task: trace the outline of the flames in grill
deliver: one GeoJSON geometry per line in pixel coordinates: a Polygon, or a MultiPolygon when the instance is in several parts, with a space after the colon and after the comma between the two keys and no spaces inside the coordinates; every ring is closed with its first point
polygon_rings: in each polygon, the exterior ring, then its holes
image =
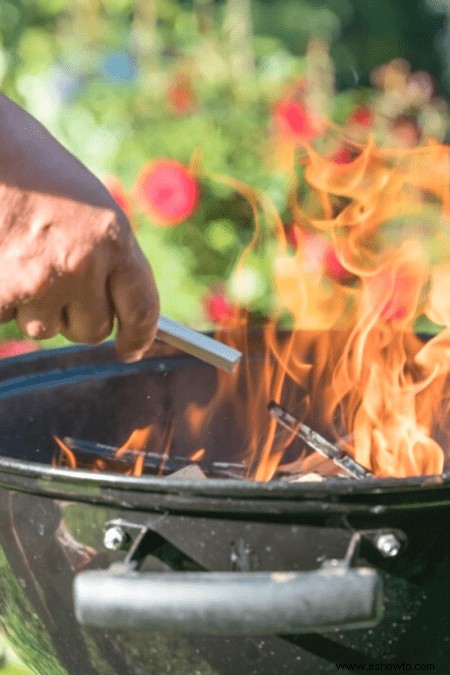
{"type": "MultiPolygon", "coordinates": [[[[185,411],[192,437],[199,445],[191,461],[208,460],[208,439],[201,433],[223,406],[234,406],[236,422],[248,452],[242,460],[248,478],[267,482],[276,474],[293,442],[293,434],[279,428],[268,412],[267,403],[273,399],[283,404],[299,418],[334,442],[344,444],[347,452],[376,476],[401,477],[442,473],[450,442],[450,399],[448,390],[450,365],[450,190],[449,147],[434,143],[410,149],[381,149],[371,141],[365,147],[353,146],[358,156],[348,164],[338,164],[305,143],[302,160],[302,184],[293,169],[291,177],[290,206],[295,221],[287,232],[269,197],[235,180],[217,177],[242,194],[253,208],[255,227],[253,239],[241,257],[236,275],[245,270],[249,256],[271,250],[271,273],[276,300],[272,320],[264,328],[264,355],[261,361],[244,360],[237,377],[219,372],[217,394],[207,405],[189,404],[185,411]],[[437,333],[426,342],[416,336],[418,321],[434,323],[437,333]],[[282,317],[291,316],[293,329],[288,338],[278,330],[282,317]]],[[[145,450],[161,452],[160,475],[170,451],[171,431],[152,426],[134,431],[117,451],[117,458],[132,449],[138,452],[129,472],[138,475],[144,470],[145,450]]],[[[246,353],[248,338],[246,317],[243,311],[219,331],[217,337],[246,353]]],[[[304,461],[305,471],[311,467],[311,453],[304,446],[289,460],[304,461]]],[[[71,449],[56,439],[69,466],[77,465],[71,449]]]]}

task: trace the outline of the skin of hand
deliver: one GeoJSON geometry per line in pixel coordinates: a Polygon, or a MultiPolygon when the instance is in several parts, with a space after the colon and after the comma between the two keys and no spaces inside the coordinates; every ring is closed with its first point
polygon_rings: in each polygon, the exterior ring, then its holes
{"type": "Polygon", "coordinates": [[[71,341],[92,344],[99,342],[111,333],[114,317],[118,319],[116,347],[119,358],[125,361],[137,361],[147,353],[154,338],[159,311],[158,294],[149,264],[138,246],[126,217],[102,183],[72,155],[36,120],[4,96],[0,95],[0,323],[15,319],[22,331],[32,338],[43,339],[61,333],[71,341]]]}

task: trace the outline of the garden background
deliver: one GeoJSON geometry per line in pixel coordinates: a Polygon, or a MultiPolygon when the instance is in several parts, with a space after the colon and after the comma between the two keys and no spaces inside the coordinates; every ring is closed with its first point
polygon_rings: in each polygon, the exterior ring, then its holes
{"type": "MultiPolygon", "coordinates": [[[[432,137],[441,142],[449,141],[447,98],[450,90],[450,0],[219,0],[0,0],[0,90],[27,109],[106,184],[130,218],[140,242],[155,271],[164,313],[199,329],[210,329],[231,319],[244,306],[256,322],[271,316],[274,300],[269,245],[254,250],[239,267],[237,263],[254,233],[254,195],[274,207],[293,251],[300,232],[290,205],[293,155],[304,142],[323,143],[320,119],[327,118],[355,139],[363,141],[372,133],[378,144],[412,146],[432,137]],[[167,176],[175,187],[167,194],[167,176]]],[[[339,282],[343,272],[326,241],[310,238],[309,255],[339,282]]],[[[13,322],[0,326],[0,356],[7,356],[30,348],[13,322]]],[[[331,145],[322,145],[338,165],[353,159],[348,145],[331,145]]],[[[29,671],[17,661],[5,641],[5,673],[25,673],[29,671]]],[[[302,191],[302,166],[295,167],[299,199],[309,199],[302,191]]],[[[63,337],[41,342],[45,347],[65,344],[63,337]]]]}
{"type": "MultiPolygon", "coordinates": [[[[247,308],[257,320],[271,315],[273,292],[266,252],[258,249],[239,270],[235,264],[252,236],[252,212],[247,196],[227,179],[236,179],[264,193],[277,210],[294,247],[293,217],[288,202],[290,178],[286,147],[321,138],[315,120],[323,116],[358,133],[373,131],[379,143],[417,143],[426,136],[444,140],[448,132],[445,100],[450,87],[449,0],[280,0],[2,0],[0,7],[0,80],[2,91],[35,115],[53,134],[107,184],[132,221],[141,244],[152,263],[161,294],[163,313],[203,330],[231,317],[238,306],[247,308]],[[178,186],[165,211],[158,211],[166,171],[178,186]],[[157,157],[178,162],[160,166],[152,163],[157,157]],[[156,170],[156,185],[149,182],[156,170]]],[[[0,327],[0,338],[21,336],[14,323],[0,327]]],[[[348,162],[346,147],[334,149],[337,162],[348,162]]],[[[64,344],[62,337],[39,343],[44,347],[64,344]]]]}

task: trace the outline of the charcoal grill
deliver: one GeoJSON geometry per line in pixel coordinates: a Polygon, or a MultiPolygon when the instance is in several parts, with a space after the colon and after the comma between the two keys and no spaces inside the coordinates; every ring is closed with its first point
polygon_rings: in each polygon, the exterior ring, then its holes
{"type": "MultiPolygon", "coordinates": [[[[450,574],[447,523],[450,512],[450,479],[448,475],[405,479],[330,480],[320,483],[253,482],[230,479],[180,480],[150,476],[136,477],[51,466],[55,446],[52,435],[91,439],[115,446],[134,428],[155,420],[175,420],[173,444],[177,454],[193,452],[179,413],[190,402],[204,403],[214,392],[218,378],[214,368],[159,344],[151,358],[139,364],[117,363],[111,343],[92,348],[73,348],[23,355],[0,363],[0,519],[0,615],[6,631],[20,655],[40,673],[175,673],[208,675],[336,672],[336,663],[431,663],[437,672],[446,672],[450,655],[450,574]]],[[[213,437],[218,459],[239,460],[242,452],[230,411],[225,408],[203,432],[213,437]]],[[[258,359],[258,340],[247,357],[258,359]]]]}

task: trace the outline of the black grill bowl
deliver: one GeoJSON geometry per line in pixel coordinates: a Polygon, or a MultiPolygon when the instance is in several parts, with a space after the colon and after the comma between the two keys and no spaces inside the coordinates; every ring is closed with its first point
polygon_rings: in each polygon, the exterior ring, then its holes
{"type": "MultiPolygon", "coordinates": [[[[93,348],[72,348],[26,355],[0,362],[0,615],[6,632],[23,659],[40,674],[137,673],[223,674],[336,673],[336,664],[433,663],[436,672],[446,672],[450,651],[450,577],[447,521],[450,514],[450,480],[448,476],[358,481],[337,479],[315,484],[261,483],[233,480],[188,481],[147,476],[137,477],[50,466],[56,448],[52,435],[78,437],[117,446],[136,428],[156,420],[162,429],[173,423],[173,453],[187,456],[196,448],[186,431],[183,412],[190,403],[205,404],[214,393],[218,379],[214,368],[157,345],[153,357],[139,364],[118,364],[111,344],[93,348]],[[113,538],[123,550],[107,549],[104,544],[105,530],[113,538]]],[[[245,450],[231,411],[225,408],[203,432],[210,438],[209,459],[239,460],[245,450]]]]}

